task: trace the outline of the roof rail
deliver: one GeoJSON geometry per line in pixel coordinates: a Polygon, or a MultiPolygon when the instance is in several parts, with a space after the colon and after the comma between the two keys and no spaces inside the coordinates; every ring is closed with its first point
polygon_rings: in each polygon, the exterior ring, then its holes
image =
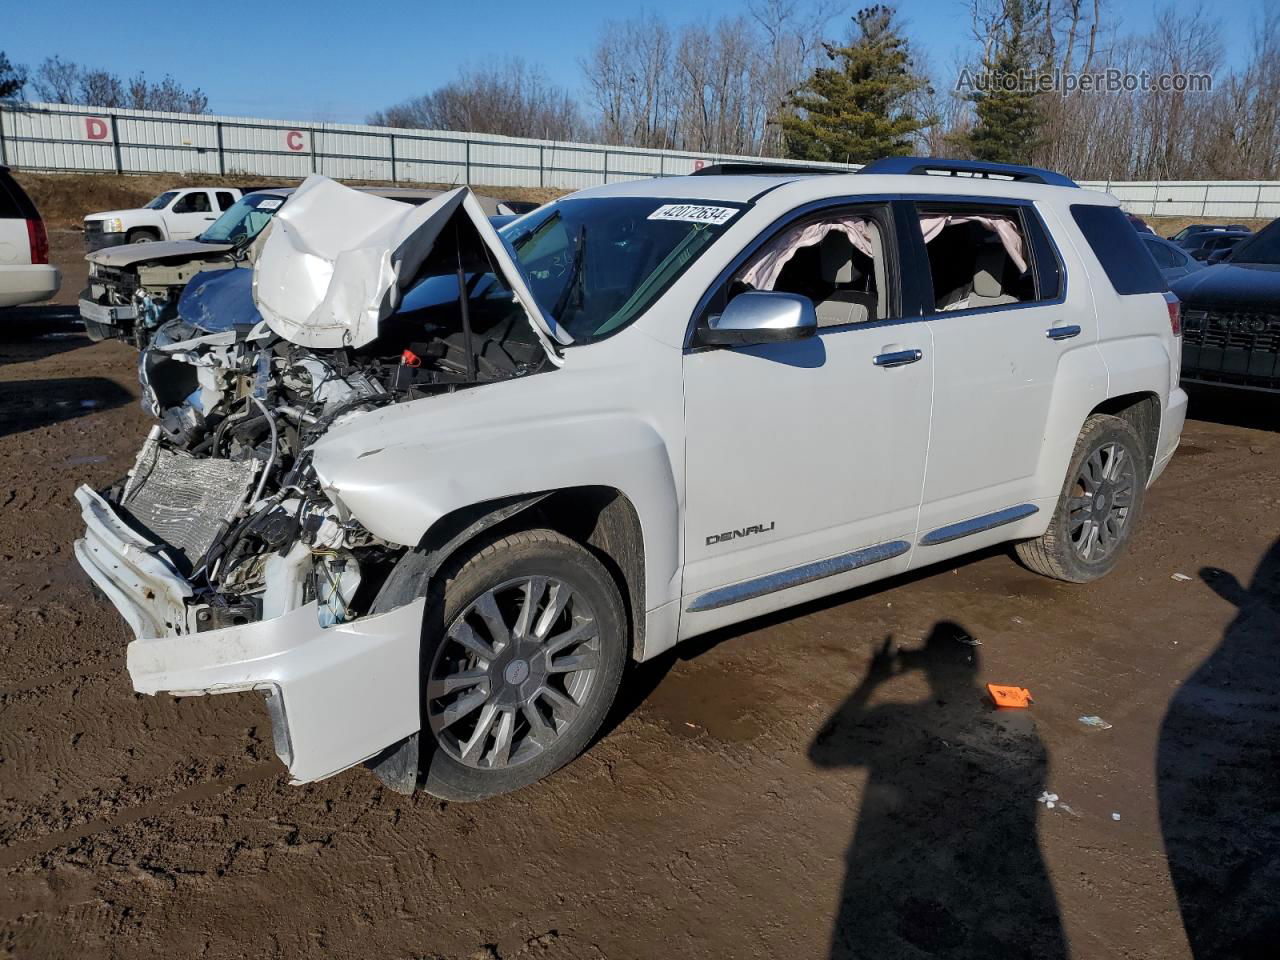
{"type": "Polygon", "coordinates": [[[846,169],[818,167],[795,164],[761,163],[720,163],[706,166],[692,172],[690,176],[741,175],[785,175],[792,174],[805,176],[819,174],[838,174],[855,172],[846,169]]]}
{"type": "Polygon", "coordinates": [[[1077,183],[1064,175],[1050,170],[1027,166],[989,162],[928,157],[886,157],[861,167],[858,174],[929,175],[965,176],[980,179],[1005,179],[1020,182],[1069,187],[1078,187],[1077,183]]]}

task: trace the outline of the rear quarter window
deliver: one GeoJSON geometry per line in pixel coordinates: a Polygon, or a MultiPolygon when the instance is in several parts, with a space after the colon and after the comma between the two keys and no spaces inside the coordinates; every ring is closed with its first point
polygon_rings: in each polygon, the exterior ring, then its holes
{"type": "Polygon", "coordinates": [[[34,206],[23,190],[7,171],[0,170],[0,219],[37,219],[38,215],[34,206]]]}
{"type": "Polygon", "coordinates": [[[1087,204],[1073,204],[1070,208],[1073,217],[1116,292],[1122,295],[1131,295],[1167,291],[1166,282],[1137,232],[1129,222],[1120,208],[1087,204]]]}

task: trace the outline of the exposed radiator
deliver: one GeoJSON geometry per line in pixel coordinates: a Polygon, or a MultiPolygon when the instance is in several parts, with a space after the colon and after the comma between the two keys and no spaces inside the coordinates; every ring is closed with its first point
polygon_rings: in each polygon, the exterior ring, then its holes
{"type": "Polygon", "coordinates": [[[211,458],[198,458],[160,446],[157,430],[144,443],[124,491],[120,505],[122,512],[154,539],[169,546],[174,559],[187,574],[212,545],[221,524],[232,519],[248,497],[257,467],[254,460],[239,461],[211,458]]]}

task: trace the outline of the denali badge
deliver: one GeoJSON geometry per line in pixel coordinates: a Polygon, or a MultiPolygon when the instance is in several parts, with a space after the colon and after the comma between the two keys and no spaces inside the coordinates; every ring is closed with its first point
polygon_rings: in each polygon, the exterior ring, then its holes
{"type": "Polygon", "coordinates": [[[739,538],[772,531],[775,527],[775,522],[771,521],[766,524],[756,524],[739,529],[732,530],[706,537],[706,545],[709,546],[739,538]]]}

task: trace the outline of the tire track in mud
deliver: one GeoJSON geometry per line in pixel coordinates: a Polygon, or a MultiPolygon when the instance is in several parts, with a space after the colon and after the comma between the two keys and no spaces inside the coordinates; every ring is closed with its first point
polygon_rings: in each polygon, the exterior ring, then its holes
{"type": "Polygon", "coordinates": [[[280,775],[279,765],[263,763],[245,772],[195,785],[164,798],[134,806],[113,817],[93,821],[35,839],[17,842],[0,850],[0,869],[7,870],[26,860],[74,843],[87,837],[124,826],[149,817],[158,816],[203,800],[210,799],[236,787],[247,786],[280,775]]]}

